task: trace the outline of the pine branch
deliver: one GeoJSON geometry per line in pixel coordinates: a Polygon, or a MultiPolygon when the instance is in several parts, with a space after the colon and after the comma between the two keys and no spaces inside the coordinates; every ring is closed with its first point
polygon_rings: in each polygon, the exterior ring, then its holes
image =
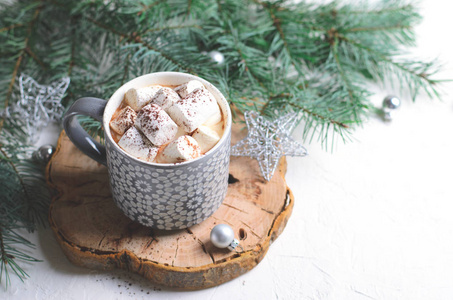
{"type": "Polygon", "coordinates": [[[283,103],[286,103],[291,106],[313,117],[321,120],[325,122],[331,123],[343,128],[350,128],[350,126],[346,125],[346,124],[339,121],[335,120],[314,112],[311,110],[307,108],[297,104],[289,101],[288,99],[294,98],[294,95],[287,93],[282,93],[284,94],[275,95],[270,97],[270,101],[272,101],[276,99],[279,99],[279,101],[283,101],[283,103]]]}
{"type": "MultiPolygon", "coordinates": [[[[46,187],[44,178],[42,168],[22,157],[27,156],[28,148],[20,145],[18,145],[13,142],[9,144],[0,143],[0,180],[2,183],[2,189],[0,192],[0,224],[0,284],[4,278],[7,288],[10,284],[10,272],[14,273],[23,281],[28,275],[17,262],[23,261],[35,262],[40,261],[20,250],[20,245],[33,248],[33,245],[15,232],[16,230],[24,228],[33,231],[38,224],[44,224],[49,202],[49,194],[46,187]]],[[[2,134],[0,141],[5,139],[5,134],[2,134]]],[[[8,131],[8,127],[6,127],[4,133],[8,131]]]]}
{"type": "Polygon", "coordinates": [[[161,3],[163,1],[157,1],[153,2],[148,5],[143,5],[143,9],[138,12],[137,15],[139,16],[146,12],[148,10],[150,10],[155,6],[161,3]]]}
{"type": "Polygon", "coordinates": [[[377,31],[396,30],[408,30],[412,29],[412,26],[402,25],[395,25],[391,26],[387,26],[369,27],[360,27],[352,28],[345,31],[353,33],[356,32],[366,32],[377,31]]]}
{"type": "Polygon", "coordinates": [[[190,15],[191,11],[192,4],[192,0],[187,0],[187,15],[190,15]]]}
{"type": "Polygon", "coordinates": [[[407,4],[400,6],[398,4],[393,7],[387,7],[374,9],[354,10],[350,10],[349,13],[352,14],[358,14],[370,16],[368,15],[372,14],[378,15],[381,14],[389,14],[402,11],[412,11],[415,7],[411,4],[407,4]]]}
{"type": "MultiPolygon", "coordinates": [[[[4,108],[8,107],[9,102],[16,78],[20,67],[25,54],[27,53],[26,48],[27,50],[29,42],[32,32],[33,24],[34,24],[43,6],[39,5],[36,9],[31,20],[28,22],[27,27],[27,34],[24,40],[24,46],[20,52],[11,76],[11,79],[8,88],[5,101],[4,102],[4,108]]],[[[4,119],[3,117],[0,121],[0,133],[3,127],[4,119]]]]}
{"type": "Polygon", "coordinates": [[[159,54],[164,58],[177,66],[181,70],[187,73],[193,73],[193,71],[190,67],[183,65],[179,62],[175,60],[168,55],[162,51],[154,47],[143,41],[141,36],[133,34],[129,35],[118,31],[113,28],[106,26],[91,18],[87,18],[87,20],[99,27],[104,29],[108,31],[125,39],[127,42],[140,44],[142,46],[159,54]]]}
{"type": "Polygon", "coordinates": [[[68,65],[68,71],[67,73],[68,77],[71,76],[72,71],[75,65],[75,56],[76,42],[77,42],[75,38],[74,38],[76,34],[75,33],[76,28],[74,24],[75,22],[74,18],[72,16],[70,20],[70,21],[72,29],[71,32],[71,36],[73,37],[71,40],[71,52],[70,59],[68,65]]]}
{"type": "MultiPolygon", "coordinates": [[[[408,75],[402,78],[408,87],[412,87],[421,86],[418,84],[414,84],[412,83],[414,80],[423,82],[425,83],[424,87],[427,93],[430,97],[434,96],[438,97],[440,96],[436,89],[436,85],[440,82],[430,78],[430,74],[426,71],[433,63],[429,63],[424,66],[423,67],[423,63],[419,72],[401,63],[394,61],[386,56],[370,48],[343,35],[339,35],[339,39],[367,52],[371,55],[376,57],[376,61],[381,65],[384,63],[389,65],[393,69],[395,68],[400,70],[403,73],[408,75]]],[[[379,72],[374,73],[370,72],[370,74],[375,74],[375,79],[383,80],[383,76],[387,73],[393,74],[396,72],[387,72],[381,67],[376,66],[378,71],[379,72]]],[[[417,89],[410,88],[411,93],[414,100],[417,93],[417,89]]]]}
{"type": "Polygon", "coordinates": [[[24,181],[20,175],[18,169],[11,159],[9,157],[7,153],[1,148],[1,144],[0,147],[0,151],[4,159],[11,167],[19,181],[21,188],[26,198],[30,199],[30,195],[27,192],[27,190],[24,181]]]}
{"type": "Polygon", "coordinates": [[[18,23],[20,24],[15,24],[11,25],[1,28],[0,27],[0,32],[7,31],[8,31],[15,28],[24,26],[24,24],[22,24],[18,23]]]}
{"type": "MultiPolygon", "coordinates": [[[[32,244],[13,232],[23,227],[16,224],[19,222],[25,223],[29,230],[36,220],[26,220],[24,214],[30,206],[22,201],[15,201],[12,203],[3,203],[0,206],[0,215],[2,219],[0,223],[0,283],[5,279],[6,289],[10,284],[10,271],[15,274],[23,281],[28,275],[17,262],[23,261],[35,262],[40,261],[20,250],[19,246],[25,246],[30,248],[34,248],[32,244]]],[[[9,182],[6,180],[2,180],[5,190],[1,194],[3,201],[9,201],[5,196],[4,192],[8,192],[13,195],[15,200],[19,200],[16,195],[18,191],[13,190],[16,188],[10,178],[9,182]]],[[[3,159],[0,163],[0,170],[3,175],[10,175],[1,164],[7,160],[3,159]]],[[[43,197],[42,193],[35,195],[35,197],[43,197]]],[[[26,185],[20,176],[17,177],[21,179],[21,184],[26,185]]],[[[24,185],[22,191],[28,193],[24,185]]],[[[19,172],[16,166],[14,166],[15,172],[19,172]]],[[[44,211],[48,210],[46,205],[44,211]]]]}
{"type": "Polygon", "coordinates": [[[311,40],[308,33],[304,27],[298,26],[295,24],[305,24],[305,21],[299,22],[300,18],[303,21],[308,7],[305,3],[300,3],[304,8],[296,11],[285,6],[285,1],[272,2],[265,2],[258,0],[252,0],[257,3],[266,13],[271,22],[273,29],[270,33],[267,39],[272,40],[268,50],[274,54],[278,62],[282,64],[282,68],[285,73],[291,73],[294,69],[299,76],[303,76],[306,68],[306,61],[310,62],[315,60],[315,56],[310,53],[312,43],[305,43],[311,40]],[[293,69],[287,69],[290,65],[293,69]],[[306,44],[310,45],[308,48],[306,44]]]}
{"type": "Polygon", "coordinates": [[[353,103],[355,99],[354,98],[354,92],[351,86],[351,85],[350,81],[346,75],[340,62],[338,51],[338,39],[336,36],[332,45],[332,54],[337,68],[341,79],[343,82],[346,89],[348,93],[350,102],[353,103]]]}
{"type": "Polygon", "coordinates": [[[195,24],[191,24],[187,25],[181,25],[169,26],[154,28],[147,29],[144,33],[154,32],[171,30],[188,29],[192,28],[201,29],[201,28],[199,25],[195,24]]]}
{"type": "Polygon", "coordinates": [[[126,57],[126,64],[124,68],[124,71],[123,76],[121,81],[121,85],[122,85],[126,82],[126,78],[128,78],[129,69],[131,60],[131,54],[128,54],[126,57]]]}
{"type": "Polygon", "coordinates": [[[266,10],[270,17],[272,21],[273,26],[275,27],[281,40],[282,40],[284,48],[284,50],[286,53],[291,59],[292,64],[294,65],[294,61],[291,56],[291,54],[288,47],[288,43],[287,41],[281,25],[282,21],[278,18],[276,16],[274,12],[274,7],[273,7],[268,3],[263,3],[262,1],[256,0],[252,0],[256,3],[261,6],[265,10],[266,10]]]}
{"type": "Polygon", "coordinates": [[[239,66],[241,68],[255,81],[265,90],[267,90],[267,86],[263,83],[254,70],[254,69],[248,62],[248,58],[243,52],[241,49],[241,46],[238,41],[234,41],[236,42],[236,47],[235,49],[241,59],[239,66]]]}
{"type": "MultiPolygon", "coordinates": [[[[0,151],[2,158],[0,168],[3,174],[0,175],[0,179],[3,183],[8,180],[13,181],[18,183],[15,187],[13,192],[9,193],[9,187],[5,187],[4,196],[9,194],[15,198],[14,202],[21,207],[21,221],[29,230],[33,230],[36,224],[44,225],[45,215],[47,210],[47,206],[49,202],[49,197],[43,172],[41,167],[37,165],[29,159],[23,157],[28,156],[30,151],[25,147],[21,148],[14,145],[8,145],[10,150],[6,150],[6,146],[0,143],[0,151]],[[12,150],[16,153],[13,155],[9,154],[12,150]],[[18,158],[18,151],[20,155],[18,158]]],[[[4,214],[0,209],[0,215],[4,214]]]]}
{"type": "Polygon", "coordinates": [[[13,231],[21,228],[17,227],[9,228],[4,226],[4,224],[0,223],[0,284],[5,280],[5,287],[7,288],[11,285],[10,272],[12,272],[22,281],[23,281],[30,276],[20,267],[16,261],[29,262],[38,262],[42,261],[32,257],[23,251],[17,248],[17,244],[34,250],[34,245],[23,237],[13,231]]]}
{"type": "Polygon", "coordinates": [[[43,70],[47,69],[47,67],[44,63],[44,62],[40,60],[38,56],[28,47],[27,46],[24,50],[27,54],[41,66],[43,70]]]}

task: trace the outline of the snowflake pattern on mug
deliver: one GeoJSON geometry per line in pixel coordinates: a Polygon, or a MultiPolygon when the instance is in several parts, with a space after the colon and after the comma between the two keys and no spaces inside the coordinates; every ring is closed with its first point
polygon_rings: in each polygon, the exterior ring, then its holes
{"type": "Polygon", "coordinates": [[[187,228],[203,221],[218,209],[226,195],[228,184],[228,171],[230,155],[230,134],[225,142],[214,153],[208,153],[204,159],[197,160],[190,164],[176,165],[171,167],[151,165],[144,162],[139,162],[132,160],[124,153],[112,145],[110,141],[106,139],[108,169],[110,174],[110,183],[114,201],[121,210],[131,219],[145,226],[166,230],[170,230],[187,228]]]}

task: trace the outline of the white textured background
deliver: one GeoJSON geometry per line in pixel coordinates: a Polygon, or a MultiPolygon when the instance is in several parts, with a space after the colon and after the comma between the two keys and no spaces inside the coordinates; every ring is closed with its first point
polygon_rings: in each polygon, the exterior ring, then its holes
{"type": "MultiPolygon", "coordinates": [[[[317,144],[307,145],[310,155],[305,158],[289,158],[287,181],[295,196],[294,210],[285,230],[272,246],[263,261],[252,271],[230,282],[214,288],[193,292],[177,292],[153,285],[136,275],[123,272],[105,272],[88,270],[73,266],[64,256],[49,229],[27,235],[37,246],[32,254],[44,261],[25,267],[31,278],[22,283],[13,277],[12,286],[6,291],[0,286],[0,298],[17,299],[277,299],[453,299],[453,100],[453,84],[445,85],[443,102],[420,97],[415,104],[405,98],[393,122],[389,124],[373,117],[354,133],[354,141],[347,144],[339,143],[333,152],[326,152],[317,144]]],[[[421,2],[424,21],[417,29],[419,47],[412,52],[424,58],[438,57],[446,63],[443,77],[453,79],[452,5],[449,1],[425,0],[421,2]]],[[[378,105],[386,95],[395,91],[372,87],[376,94],[371,100],[378,105]]],[[[47,134],[40,143],[57,138],[47,134]]],[[[300,138],[300,129],[293,135],[300,138]]]]}

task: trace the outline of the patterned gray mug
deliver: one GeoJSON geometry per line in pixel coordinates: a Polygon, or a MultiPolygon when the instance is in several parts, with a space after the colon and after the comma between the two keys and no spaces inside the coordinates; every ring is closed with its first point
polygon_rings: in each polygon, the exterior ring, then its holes
{"type": "Polygon", "coordinates": [[[186,228],[199,223],[206,219],[218,209],[225,197],[228,185],[231,130],[231,111],[227,101],[217,88],[207,81],[194,75],[175,72],[160,72],[148,74],[134,79],[119,88],[108,101],[89,97],[79,99],[70,108],[65,115],[63,121],[64,128],[71,141],[83,152],[101,164],[107,165],[113,199],[117,206],[131,219],[149,227],[166,230],[173,230],[186,228]],[[140,160],[123,151],[114,141],[111,134],[109,124],[113,114],[120,104],[126,91],[132,87],[139,88],[153,84],[170,85],[179,85],[194,79],[201,81],[210,92],[215,96],[224,116],[225,127],[223,135],[218,143],[204,155],[193,160],[175,164],[151,163],[140,160]],[[78,115],[88,115],[104,123],[105,147],[93,139],[81,127],[76,117],[78,115]]]}

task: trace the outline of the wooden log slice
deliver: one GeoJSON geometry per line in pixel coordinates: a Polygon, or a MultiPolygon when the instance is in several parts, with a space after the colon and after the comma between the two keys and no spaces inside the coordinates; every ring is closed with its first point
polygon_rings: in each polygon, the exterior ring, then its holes
{"type": "MultiPolygon", "coordinates": [[[[49,214],[50,224],[63,251],[70,261],[76,265],[94,269],[110,270],[116,268],[125,269],[140,274],[154,283],[178,289],[191,290],[212,287],[233,279],[250,270],[262,260],[272,242],[283,230],[291,214],[293,206],[293,195],[285,183],[286,161],[282,159],[271,181],[267,183],[261,175],[257,161],[247,157],[231,157],[229,186],[226,198],[218,210],[205,221],[186,230],[166,231],[147,228],[127,218],[113,202],[109,187],[107,169],[81,153],[62,131],[54,156],[47,166],[47,179],[49,184],[56,192],[51,204],[49,214]],[[243,250],[231,251],[214,247],[210,241],[210,233],[215,224],[227,223],[233,228],[243,250]]],[[[245,136],[245,132],[240,132],[241,126],[235,125],[233,129],[232,145],[245,136]]]]}

